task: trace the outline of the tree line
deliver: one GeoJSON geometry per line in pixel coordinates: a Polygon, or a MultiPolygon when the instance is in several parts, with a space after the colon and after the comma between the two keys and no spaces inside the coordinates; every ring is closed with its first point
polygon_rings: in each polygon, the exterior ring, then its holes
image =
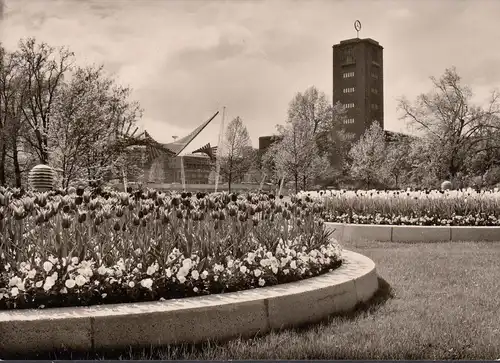
{"type": "MultiPolygon", "coordinates": [[[[333,105],[326,95],[313,86],[296,94],[290,102],[285,124],[275,126],[278,139],[263,156],[252,148],[249,134],[241,118],[237,117],[229,123],[218,151],[221,177],[230,185],[241,181],[253,171],[253,182],[266,180],[277,185],[283,180],[288,188],[297,191],[316,187],[399,188],[406,187],[435,188],[444,180],[451,180],[455,186],[493,186],[500,182],[500,111],[499,94],[495,89],[484,104],[475,104],[472,89],[465,84],[454,68],[449,68],[438,78],[431,77],[431,90],[411,101],[402,96],[397,105],[402,119],[410,128],[411,137],[397,136],[389,142],[380,125],[374,123],[358,141],[352,142],[353,135],[345,131],[346,110],[340,103],[333,105]]],[[[101,183],[114,177],[133,178],[145,172],[130,146],[139,145],[159,151],[166,151],[152,139],[138,137],[137,129],[143,110],[131,97],[132,89],[119,84],[116,79],[105,72],[103,65],[77,65],[74,53],[65,47],[56,48],[32,38],[21,40],[15,50],[9,51],[0,44],[0,185],[26,186],[27,172],[36,164],[48,164],[57,169],[60,183],[64,188],[75,182],[101,183]]]]}
{"type": "Polygon", "coordinates": [[[142,114],[141,106],[131,99],[131,89],[118,84],[117,80],[106,73],[102,65],[81,66],[76,64],[74,53],[65,47],[56,48],[32,38],[21,40],[15,50],[9,51],[0,44],[0,184],[18,186],[26,185],[27,172],[36,164],[49,164],[57,170],[60,183],[65,187],[76,181],[91,183],[98,183],[115,174],[135,174],[141,172],[136,168],[124,167],[130,160],[130,146],[138,144],[150,144],[149,140],[140,139],[137,133],[137,124],[142,114]]]}
{"type": "Polygon", "coordinates": [[[411,135],[398,134],[389,141],[380,125],[375,121],[355,143],[342,126],[347,112],[341,104],[332,105],[324,93],[317,90],[314,86],[301,93],[297,93],[289,104],[288,117],[285,125],[277,125],[277,134],[280,141],[273,144],[263,158],[263,170],[273,179],[285,178],[291,189],[296,191],[325,186],[363,188],[437,188],[443,180],[450,180],[455,187],[490,187],[500,183],[500,113],[499,93],[495,90],[491,91],[489,98],[483,105],[475,103],[471,88],[463,83],[455,68],[448,68],[440,78],[431,77],[432,87],[430,91],[420,95],[412,102],[402,96],[397,103],[400,119],[408,125],[411,135]]]}

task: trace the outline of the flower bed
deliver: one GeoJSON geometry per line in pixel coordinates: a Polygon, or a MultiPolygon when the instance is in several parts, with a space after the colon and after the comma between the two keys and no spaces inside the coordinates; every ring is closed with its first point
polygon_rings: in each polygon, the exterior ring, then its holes
{"type": "Polygon", "coordinates": [[[276,201],[272,195],[196,194],[169,195],[151,190],[122,193],[111,191],[70,190],[47,193],[22,193],[18,191],[2,189],[0,193],[0,258],[0,309],[42,308],[160,300],[236,291],[300,280],[333,270],[341,264],[340,248],[327,231],[320,216],[323,211],[322,203],[297,198],[291,203],[276,201]]]}
{"type": "Polygon", "coordinates": [[[417,191],[382,191],[372,190],[366,191],[360,190],[356,191],[334,190],[315,192],[302,192],[297,196],[301,197],[308,196],[311,200],[322,201],[326,207],[322,217],[329,222],[357,224],[396,225],[446,226],[500,226],[500,194],[499,190],[477,192],[471,189],[465,190],[453,190],[441,191],[437,190],[417,191]]]}

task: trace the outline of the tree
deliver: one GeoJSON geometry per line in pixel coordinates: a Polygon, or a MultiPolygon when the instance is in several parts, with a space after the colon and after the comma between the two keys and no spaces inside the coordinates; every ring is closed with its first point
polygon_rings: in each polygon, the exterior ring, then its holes
{"type": "Polygon", "coordinates": [[[16,53],[25,79],[25,99],[23,103],[22,111],[28,132],[23,135],[23,139],[29,146],[31,151],[35,153],[40,163],[48,164],[50,153],[50,139],[53,132],[52,118],[55,104],[58,100],[64,79],[72,69],[74,58],[74,54],[64,47],[54,48],[43,42],[38,44],[34,37],[19,41],[19,48],[16,53]]]}
{"type": "Polygon", "coordinates": [[[305,122],[311,125],[313,134],[316,135],[330,128],[332,120],[332,106],[325,93],[318,90],[315,86],[311,86],[302,93],[297,93],[289,104],[288,113],[288,118],[287,122],[291,124],[298,121],[305,122]]]}
{"type": "Polygon", "coordinates": [[[350,151],[350,156],[352,160],[350,172],[353,178],[361,181],[369,188],[377,184],[383,183],[388,179],[387,170],[385,167],[385,160],[386,144],[384,131],[380,126],[378,122],[374,122],[353,146],[350,151]]]}
{"type": "Polygon", "coordinates": [[[268,155],[272,156],[276,173],[280,179],[284,177],[292,180],[296,194],[300,189],[307,190],[315,182],[317,178],[325,175],[328,171],[329,162],[326,156],[321,156],[318,149],[316,136],[314,133],[314,124],[305,119],[298,118],[284,126],[278,126],[278,130],[281,135],[281,141],[272,145],[268,151],[268,155]]]}
{"type": "Polygon", "coordinates": [[[384,164],[384,168],[387,172],[394,180],[394,187],[399,188],[402,182],[408,182],[408,177],[412,169],[412,160],[409,156],[409,150],[411,150],[413,140],[408,136],[404,135],[396,135],[392,141],[387,144],[386,151],[386,159],[384,164]]]}
{"type": "Polygon", "coordinates": [[[51,150],[51,160],[54,165],[61,169],[63,174],[64,186],[68,186],[72,180],[81,179],[94,182],[102,179],[111,174],[120,174],[120,167],[127,159],[120,156],[125,154],[127,146],[116,144],[123,136],[130,136],[131,130],[137,130],[137,122],[141,115],[141,110],[138,104],[129,100],[131,90],[117,84],[115,80],[105,74],[103,66],[93,66],[75,69],[71,81],[63,86],[57,104],[55,120],[53,128],[57,131],[58,138],[54,142],[51,150]]]}
{"type": "Polygon", "coordinates": [[[62,171],[62,182],[65,187],[78,178],[89,181],[102,180],[112,174],[120,174],[127,161],[126,155],[130,147],[136,145],[145,145],[149,159],[169,152],[145,133],[137,134],[137,120],[141,117],[142,111],[138,103],[130,100],[131,89],[118,85],[115,79],[108,77],[101,66],[77,67],[73,66],[73,54],[65,48],[56,49],[44,43],[38,43],[32,38],[19,42],[19,49],[9,53],[0,46],[0,183],[6,184],[6,171],[13,169],[15,176],[15,184],[20,187],[26,170],[38,163],[49,164],[62,171]]]}
{"type": "Polygon", "coordinates": [[[473,93],[469,86],[463,85],[462,81],[455,68],[445,69],[444,74],[438,79],[431,77],[433,85],[433,90],[426,94],[421,94],[412,105],[405,97],[399,100],[399,109],[403,112],[402,119],[409,121],[410,125],[426,139],[426,144],[435,155],[439,155],[439,165],[435,164],[437,177],[454,179],[459,172],[466,172],[466,157],[479,151],[478,147],[490,137],[483,130],[490,129],[500,129],[500,124],[497,117],[500,113],[499,93],[493,90],[485,108],[472,104],[473,93]]]}
{"type": "Polygon", "coordinates": [[[230,193],[232,183],[235,182],[241,181],[243,177],[250,169],[254,161],[256,156],[252,147],[248,131],[246,127],[243,123],[241,117],[237,117],[229,123],[225,133],[222,150],[218,149],[218,156],[220,159],[220,173],[227,182],[229,191],[230,193]]]}

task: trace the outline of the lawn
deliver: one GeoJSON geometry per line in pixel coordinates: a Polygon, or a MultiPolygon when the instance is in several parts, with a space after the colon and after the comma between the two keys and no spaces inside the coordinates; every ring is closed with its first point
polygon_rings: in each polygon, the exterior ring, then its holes
{"type": "Polygon", "coordinates": [[[381,290],[371,303],[346,316],[332,318],[323,324],[279,332],[248,340],[237,339],[226,343],[208,343],[201,346],[186,346],[115,353],[81,354],[54,354],[50,358],[91,359],[95,358],[150,359],[221,359],[433,359],[495,359],[500,357],[500,316],[498,310],[500,295],[500,262],[500,243],[460,243],[410,244],[367,242],[357,242],[344,246],[370,257],[375,261],[381,280],[381,290]]]}

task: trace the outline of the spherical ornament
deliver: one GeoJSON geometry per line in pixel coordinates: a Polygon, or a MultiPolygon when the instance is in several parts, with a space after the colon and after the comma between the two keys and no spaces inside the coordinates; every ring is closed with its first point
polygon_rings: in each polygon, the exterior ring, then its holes
{"type": "Polygon", "coordinates": [[[444,181],[441,185],[441,189],[444,190],[448,190],[452,189],[452,183],[449,181],[444,181]]]}
{"type": "Polygon", "coordinates": [[[55,180],[55,173],[53,168],[47,165],[41,164],[34,167],[30,172],[28,178],[30,187],[35,190],[40,192],[52,190],[54,188],[55,180]]]}

